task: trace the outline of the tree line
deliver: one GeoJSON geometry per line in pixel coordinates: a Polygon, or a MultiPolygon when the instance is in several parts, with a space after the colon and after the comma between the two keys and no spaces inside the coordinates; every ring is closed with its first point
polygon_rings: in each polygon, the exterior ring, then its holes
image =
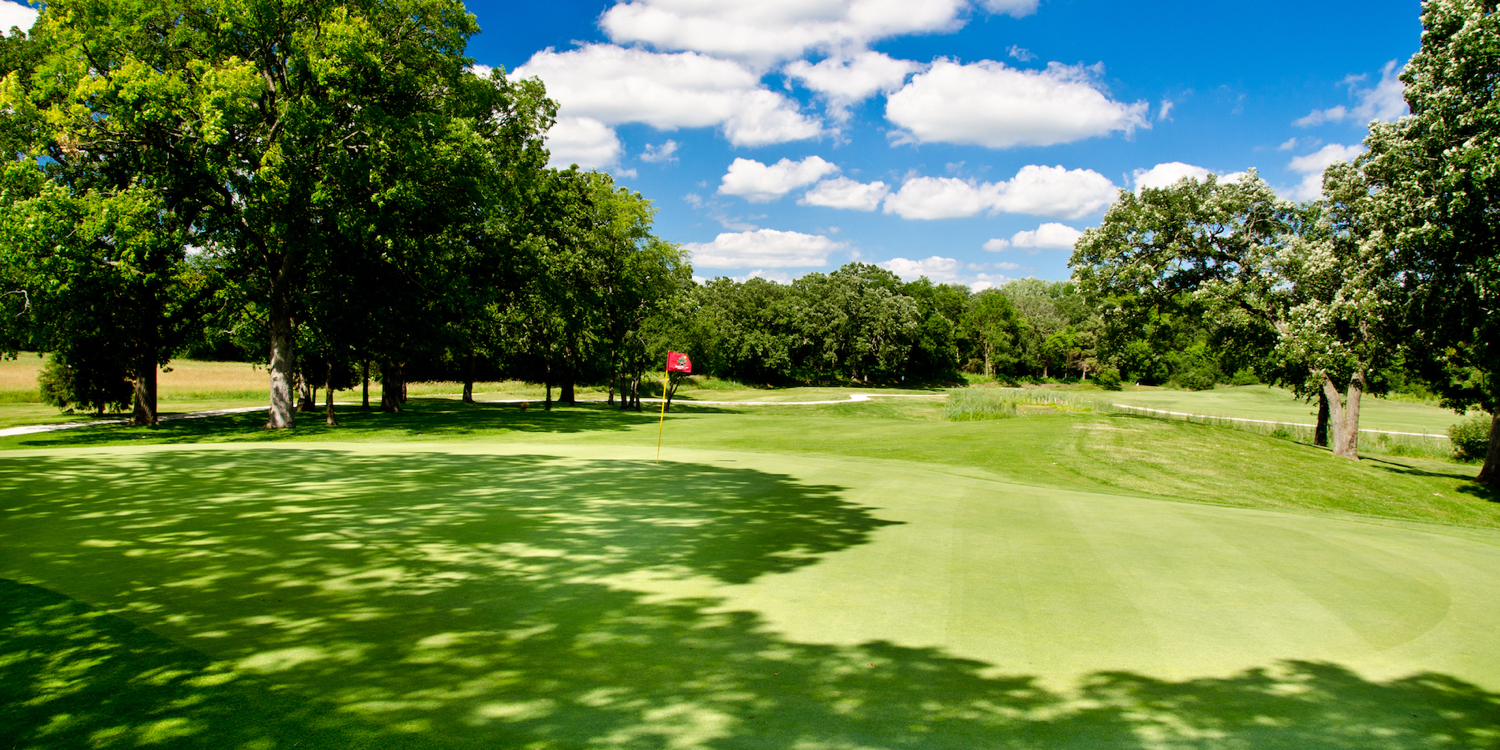
{"type": "MultiPolygon", "coordinates": [[[[1411,115],[1371,126],[1364,156],[1326,171],[1322,199],[1297,205],[1280,199],[1258,175],[1126,192],[1075,246],[1070,282],[1020,280],[982,291],[900,277],[859,262],[782,285],[759,279],[695,282],[683,250],[652,235],[652,203],[600,173],[548,168],[543,139],[557,112],[539,81],[478,74],[463,49],[477,26],[458,0],[298,0],[213,4],[198,0],[58,0],[45,6],[33,30],[0,38],[0,143],[13,155],[0,172],[0,346],[51,352],[43,387],[58,402],[93,408],[130,405],[136,425],[155,423],[157,369],[184,352],[262,360],[269,370],[269,428],[289,428],[322,387],[326,420],[333,424],[332,391],[378,380],[381,409],[400,410],[407,379],[460,379],[470,400],[475,379],[502,375],[543,382],[571,404],[577,382],[607,383],[610,401],[639,409],[643,383],[668,350],[691,351],[698,371],[746,382],[960,383],[965,372],[1004,379],[1091,378],[1108,388],[1124,381],[1202,388],[1221,382],[1277,381],[1320,403],[1319,424],[1338,456],[1357,457],[1360,396],[1420,384],[1454,407],[1496,411],[1496,326],[1500,111],[1488,82],[1500,71],[1500,19],[1472,0],[1430,0],[1423,5],[1423,45],[1402,74],[1411,115]]],[[[1493,437],[1480,479],[1494,482],[1500,462],[1493,437]]]]}
{"type": "Polygon", "coordinates": [[[458,0],[359,0],[337,3],[290,0],[229,4],[187,0],[60,0],[46,4],[29,34],[14,30],[0,42],[0,144],[13,156],[0,170],[0,342],[10,354],[28,348],[52,353],[42,385],[58,402],[99,409],[131,405],[134,424],[155,424],[157,369],[183,350],[251,350],[269,369],[269,428],[291,428],[314,386],[328,389],[327,421],[335,422],[330,393],[378,372],[383,410],[399,410],[408,366],[443,360],[473,369],[479,360],[501,358],[560,387],[566,399],[585,362],[603,355],[617,373],[636,367],[641,319],[691,276],[682,250],[651,235],[651,203],[600,173],[549,169],[543,139],[557,112],[538,80],[508,80],[501,69],[478,75],[463,49],[478,27],[458,0]]]}

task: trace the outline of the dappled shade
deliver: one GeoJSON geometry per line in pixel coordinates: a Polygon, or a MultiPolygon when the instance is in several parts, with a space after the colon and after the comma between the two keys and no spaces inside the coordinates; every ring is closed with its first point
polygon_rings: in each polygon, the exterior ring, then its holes
{"type": "Polygon", "coordinates": [[[504,455],[265,446],[246,450],[195,449],[12,457],[0,461],[0,573],[48,587],[0,582],[0,747],[129,747],[157,741],[173,747],[654,747],[1128,748],[1167,747],[1404,748],[1416,746],[1494,747],[1500,742],[1500,696],[1440,674],[1373,682],[1338,664],[1287,662],[1223,677],[1172,682],[1126,672],[1095,674],[1076,695],[1047,690],[1037,679],[934,650],[875,641],[848,647],[789,641],[754,612],[728,610],[720,598],[693,594],[693,581],[742,583],[815,564],[825,555],[868,543],[889,522],[841,498],[845,489],[737,467],[504,455]],[[681,581],[681,595],[644,594],[627,583],[642,576],[681,581]]]}

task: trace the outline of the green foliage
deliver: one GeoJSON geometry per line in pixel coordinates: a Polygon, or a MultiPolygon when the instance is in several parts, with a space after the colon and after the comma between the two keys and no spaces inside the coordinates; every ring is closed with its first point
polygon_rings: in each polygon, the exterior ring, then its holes
{"type": "Polygon", "coordinates": [[[1106,390],[1117,391],[1122,389],[1121,377],[1118,369],[1112,366],[1107,366],[1098,370],[1095,379],[1095,384],[1106,390]]]}
{"type": "Polygon", "coordinates": [[[1478,461],[1486,458],[1491,438],[1493,420],[1490,415],[1481,413],[1449,427],[1448,434],[1453,447],[1453,454],[1457,459],[1467,461],[1478,461]]]}
{"type": "Polygon", "coordinates": [[[126,372],[118,368],[111,370],[108,362],[83,362],[78,366],[73,365],[67,355],[56,353],[48,356],[38,374],[38,390],[44,402],[61,409],[76,408],[100,412],[110,409],[121,411],[128,409],[134,394],[134,387],[126,372]]]}

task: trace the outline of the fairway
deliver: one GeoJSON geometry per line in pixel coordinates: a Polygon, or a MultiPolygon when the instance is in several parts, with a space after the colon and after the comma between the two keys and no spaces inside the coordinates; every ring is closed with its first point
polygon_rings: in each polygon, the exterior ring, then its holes
{"type": "Polygon", "coordinates": [[[22,747],[129,747],[152,741],[195,747],[830,747],[1495,747],[1500,737],[1500,663],[1492,628],[1500,619],[1500,531],[1240,509],[1017,484],[990,472],[900,461],[673,448],[660,466],[640,446],[478,440],[460,443],[332,443],[164,446],[9,452],[0,459],[0,577],[22,582],[0,586],[0,726],[30,727],[22,747]],[[137,675],[120,663],[155,665],[137,675]]]}

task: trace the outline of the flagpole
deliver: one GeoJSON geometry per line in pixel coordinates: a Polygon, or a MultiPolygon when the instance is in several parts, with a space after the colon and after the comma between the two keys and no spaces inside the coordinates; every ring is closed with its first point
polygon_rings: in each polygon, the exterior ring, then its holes
{"type": "Polygon", "coordinates": [[[666,402],[668,381],[670,377],[670,371],[664,371],[663,389],[661,401],[662,402],[661,415],[659,423],[659,427],[658,446],[656,458],[656,464],[659,464],[660,451],[662,439],[662,432],[664,425],[665,406],[666,402]]]}

